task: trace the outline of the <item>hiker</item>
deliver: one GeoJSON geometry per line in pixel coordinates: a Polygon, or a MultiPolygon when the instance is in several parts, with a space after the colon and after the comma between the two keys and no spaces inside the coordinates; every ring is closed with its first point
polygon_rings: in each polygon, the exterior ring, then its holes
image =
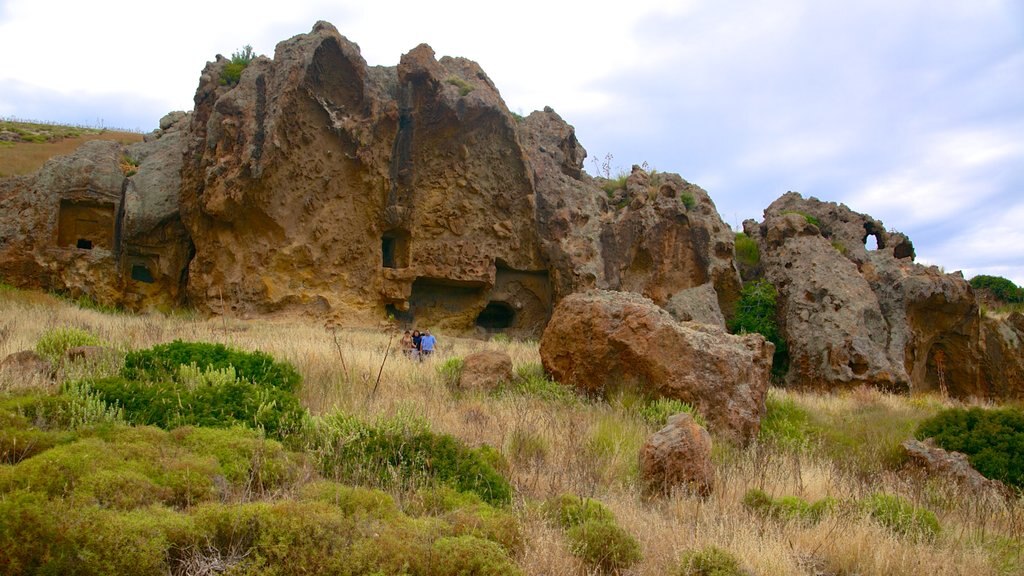
{"type": "Polygon", "coordinates": [[[400,347],[404,356],[411,357],[413,348],[413,343],[412,336],[410,330],[405,330],[400,343],[400,347]]]}
{"type": "Polygon", "coordinates": [[[434,351],[436,344],[436,339],[431,333],[429,329],[426,329],[421,339],[420,350],[422,357],[430,356],[434,351]]]}
{"type": "Polygon", "coordinates": [[[421,346],[422,336],[419,330],[413,330],[411,339],[412,341],[410,356],[412,359],[416,360],[420,359],[421,346]]]}

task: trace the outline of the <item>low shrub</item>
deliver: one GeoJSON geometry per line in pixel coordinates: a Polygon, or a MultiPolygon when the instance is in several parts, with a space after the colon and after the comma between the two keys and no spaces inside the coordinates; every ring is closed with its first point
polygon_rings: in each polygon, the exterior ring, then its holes
{"type": "Polygon", "coordinates": [[[457,357],[451,357],[446,360],[437,366],[436,370],[442,382],[447,386],[452,387],[456,387],[460,381],[464,365],[464,359],[457,357]]]}
{"type": "Polygon", "coordinates": [[[584,563],[605,573],[616,573],[637,563],[642,560],[642,551],[638,541],[613,521],[592,519],[571,527],[565,532],[571,553],[581,559],[584,563]]]}
{"type": "Polygon", "coordinates": [[[487,502],[493,504],[505,504],[511,501],[511,484],[492,467],[482,450],[469,448],[451,436],[432,433],[424,424],[399,421],[384,421],[374,426],[344,414],[317,421],[313,442],[321,470],[327,477],[384,487],[394,486],[398,482],[413,487],[439,482],[460,491],[474,492],[487,502]]]}
{"type": "Polygon", "coordinates": [[[1003,277],[984,275],[979,275],[972,278],[969,282],[972,287],[976,290],[986,290],[991,293],[994,297],[1008,304],[1019,303],[1024,302],[1024,288],[1019,287],[1012,281],[1003,277]]]}
{"type": "Polygon", "coordinates": [[[692,210],[696,204],[696,200],[692,193],[685,192],[680,194],[679,198],[681,202],[686,208],[688,210],[692,210]]]}
{"type": "Polygon", "coordinates": [[[742,232],[735,233],[735,256],[738,262],[742,265],[752,267],[757,266],[760,262],[760,257],[759,248],[757,242],[742,232]]]}
{"type": "Polygon", "coordinates": [[[779,329],[777,321],[777,289],[769,282],[763,279],[747,283],[741,291],[741,297],[736,306],[736,313],[729,323],[728,329],[734,334],[759,333],[775,345],[772,368],[772,373],[775,380],[781,380],[788,369],[789,360],[787,344],[779,329]]]}
{"type": "Polygon", "coordinates": [[[666,398],[662,397],[647,401],[636,409],[637,414],[641,419],[654,426],[659,427],[664,426],[670,416],[680,413],[685,413],[690,414],[699,425],[706,428],[707,424],[706,420],[693,405],[674,398],[666,398]]]}
{"type": "Polygon", "coordinates": [[[456,76],[449,76],[445,82],[458,88],[460,96],[465,96],[472,92],[475,89],[473,85],[461,78],[456,76]]]}
{"type": "Polygon", "coordinates": [[[241,49],[233,53],[231,58],[222,71],[220,84],[232,86],[237,84],[240,80],[241,75],[255,57],[255,53],[250,45],[246,45],[241,49]]]}
{"type": "Polygon", "coordinates": [[[961,452],[967,455],[972,466],[985,476],[1018,488],[1024,488],[1024,443],[1024,410],[1013,408],[991,409],[974,408],[954,408],[942,411],[919,425],[915,433],[917,439],[933,438],[938,445],[947,450],[961,452]]]}
{"type": "Polygon", "coordinates": [[[729,551],[713,546],[708,546],[698,550],[691,550],[683,554],[679,562],[679,569],[675,574],[679,576],[748,576],[748,573],[741,568],[739,560],[729,551]]]}
{"type": "Polygon", "coordinates": [[[62,360],[66,352],[72,348],[83,346],[102,346],[107,345],[102,339],[84,330],[73,327],[62,327],[48,330],[42,334],[35,347],[36,353],[50,361],[56,363],[62,360]]]}
{"type": "Polygon", "coordinates": [[[443,537],[434,542],[431,552],[439,560],[430,564],[429,576],[514,576],[522,574],[521,570],[516,566],[509,556],[508,552],[496,543],[470,535],[461,535],[452,537],[443,537]]]}
{"type": "Polygon", "coordinates": [[[803,217],[809,223],[815,226],[820,228],[821,224],[819,220],[814,216],[806,212],[793,210],[794,211],[787,211],[782,214],[797,214],[803,217]]]}
{"type": "Polygon", "coordinates": [[[528,362],[516,366],[516,376],[512,383],[502,388],[503,391],[511,391],[540,399],[546,401],[566,403],[571,404],[579,401],[580,397],[570,388],[552,380],[548,377],[540,363],[528,362]]]}
{"type": "Polygon", "coordinates": [[[798,450],[808,446],[812,436],[812,431],[810,414],[796,403],[794,399],[786,396],[782,396],[774,390],[770,390],[766,399],[766,412],[761,421],[761,426],[758,438],[763,442],[775,444],[784,447],[798,450]]]}
{"type": "Polygon", "coordinates": [[[797,521],[808,524],[817,524],[826,514],[835,509],[836,501],[830,497],[810,503],[801,498],[793,496],[786,496],[776,499],[759,489],[751,489],[743,496],[743,505],[752,511],[765,517],[783,521],[797,521]]]}
{"type": "Polygon", "coordinates": [[[517,427],[509,435],[507,451],[513,461],[519,463],[535,462],[540,463],[545,461],[549,452],[549,448],[548,444],[545,440],[538,432],[534,430],[517,427]]]}
{"type": "Polygon", "coordinates": [[[919,539],[932,540],[940,534],[940,525],[934,513],[924,508],[916,507],[910,502],[898,496],[881,493],[876,493],[864,500],[863,505],[870,517],[893,532],[897,534],[919,539]]]}
{"type": "Polygon", "coordinates": [[[200,342],[185,342],[178,340],[171,343],[158,345],[148,349],[132,352],[126,355],[124,367],[121,374],[125,379],[146,381],[177,380],[182,367],[193,365],[204,373],[232,368],[237,378],[264,387],[273,388],[291,393],[297,392],[301,383],[301,377],[290,363],[277,361],[268,354],[257,351],[243,351],[212,343],[200,342]]]}
{"type": "Polygon", "coordinates": [[[565,493],[548,499],[541,505],[541,511],[548,520],[564,529],[570,528],[581,524],[587,521],[614,522],[615,518],[612,512],[599,501],[569,493],[565,493]]]}

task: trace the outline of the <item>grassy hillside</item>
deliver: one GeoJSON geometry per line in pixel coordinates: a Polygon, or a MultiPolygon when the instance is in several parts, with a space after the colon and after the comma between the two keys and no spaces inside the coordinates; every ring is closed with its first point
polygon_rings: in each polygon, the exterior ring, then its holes
{"type": "Polygon", "coordinates": [[[125,144],[142,141],[142,134],[120,131],[0,120],[0,177],[29,174],[37,170],[51,157],[70,153],[83,143],[90,140],[105,140],[121,142],[125,144]]]}
{"type": "Polygon", "coordinates": [[[583,398],[543,378],[536,342],[483,342],[440,335],[437,355],[419,364],[393,354],[396,338],[385,329],[332,330],[305,322],[101,313],[44,295],[0,288],[0,356],[37,347],[57,357],[63,346],[88,337],[114,351],[104,359],[59,362],[56,380],[0,373],[0,563],[7,573],[31,573],[33,558],[78,554],[108,572],[130,562],[134,573],[211,573],[232,565],[246,573],[308,573],[509,574],[549,574],[597,573],[616,567],[605,553],[620,549],[621,574],[851,574],[874,575],[958,574],[991,575],[1024,573],[1021,553],[1024,510],[1020,499],[965,492],[947,483],[905,471],[898,445],[922,420],[953,404],[938,397],[896,397],[865,389],[838,395],[812,395],[772,389],[761,441],[745,449],[716,441],[714,491],[706,500],[682,493],[657,502],[643,499],[637,481],[637,452],[645,437],[659,428],[668,411],[665,405],[627,394],[608,399],[583,398]],[[133,423],[128,406],[104,406],[94,393],[66,383],[124,373],[125,354],[178,339],[224,344],[240,350],[262,351],[294,367],[303,380],[296,393],[309,418],[302,430],[292,427],[271,438],[243,427],[162,429],[133,423]],[[370,468],[367,458],[393,432],[406,439],[405,455],[416,438],[452,438],[509,480],[513,496],[489,501],[442,478],[446,460],[427,448],[415,458],[370,468]],[[460,358],[487,347],[511,354],[518,378],[495,393],[461,392],[450,384],[460,358]],[[565,511],[575,501],[596,518],[591,524],[565,511]],[[130,558],[104,550],[106,545],[133,551],[130,558]],[[74,459],[91,454],[88,467],[74,459]]]}

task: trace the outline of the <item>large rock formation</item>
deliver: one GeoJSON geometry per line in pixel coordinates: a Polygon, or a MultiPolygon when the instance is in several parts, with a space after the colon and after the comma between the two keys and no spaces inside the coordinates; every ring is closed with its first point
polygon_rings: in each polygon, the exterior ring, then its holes
{"type": "Polygon", "coordinates": [[[48,166],[34,179],[11,180],[0,187],[0,253],[11,255],[0,267],[3,277],[17,284],[88,293],[102,302],[138,308],[181,302],[215,313],[302,312],[349,325],[375,321],[386,315],[456,331],[495,330],[520,335],[539,335],[557,301],[573,292],[593,287],[640,292],[683,315],[719,321],[736,300],[740,282],[732,261],[732,237],[705,192],[674,175],[652,175],[636,169],[613,202],[581,168],[586,155],[571,127],[549,109],[522,119],[510,114],[492,82],[476,63],[462,58],[437,58],[426,44],[404,55],[397,67],[368,67],[358,47],[322,21],[312,31],[279,43],[273,58],[256,57],[235,81],[224,73],[229,61],[220,56],[203,69],[191,115],[170,115],[149,142],[127,151],[113,145],[94,145],[48,166]],[[122,170],[126,153],[139,168],[122,170]]]}
{"type": "Polygon", "coordinates": [[[774,346],[758,334],[738,336],[728,334],[720,328],[698,323],[680,323],[648,299],[636,294],[594,290],[568,296],[559,304],[541,340],[540,351],[544,368],[558,381],[591,393],[604,393],[623,388],[631,388],[656,396],[676,398],[692,404],[704,415],[713,432],[745,441],[756,437],[764,411],[774,346]]]}
{"type": "Polygon", "coordinates": [[[1015,345],[1012,327],[994,324],[986,329],[989,351],[982,344],[982,319],[972,289],[959,273],[945,274],[937,268],[914,264],[914,249],[906,235],[887,231],[881,222],[839,204],[824,202],[789,192],[767,207],[763,223],[744,222],[745,232],[759,242],[764,275],[779,291],[779,325],[789,346],[790,362],[787,383],[795,386],[819,388],[849,387],[864,384],[892,390],[946,390],[955,397],[1013,395],[1022,387],[1019,375],[998,373],[1015,370],[1003,360],[987,362],[985,354],[1010,356],[1015,345]],[[875,248],[867,248],[868,237],[874,237],[875,248]]]}
{"type": "Polygon", "coordinates": [[[126,147],[116,142],[96,141],[86,142],[72,154],[51,159],[34,176],[0,179],[0,277],[17,286],[58,290],[75,296],[88,295],[101,303],[132,307],[149,306],[168,307],[179,303],[190,249],[189,238],[178,217],[182,134],[186,116],[181,114],[165,117],[163,128],[148,136],[147,141],[126,147]]]}

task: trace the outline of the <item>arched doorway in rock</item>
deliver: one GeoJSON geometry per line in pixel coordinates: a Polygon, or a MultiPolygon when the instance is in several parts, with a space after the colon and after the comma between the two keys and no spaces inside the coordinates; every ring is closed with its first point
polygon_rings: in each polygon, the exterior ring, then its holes
{"type": "Polygon", "coordinates": [[[476,318],[476,326],[491,331],[498,331],[507,329],[513,326],[515,322],[515,311],[513,307],[506,302],[498,301],[490,301],[476,318]]]}

